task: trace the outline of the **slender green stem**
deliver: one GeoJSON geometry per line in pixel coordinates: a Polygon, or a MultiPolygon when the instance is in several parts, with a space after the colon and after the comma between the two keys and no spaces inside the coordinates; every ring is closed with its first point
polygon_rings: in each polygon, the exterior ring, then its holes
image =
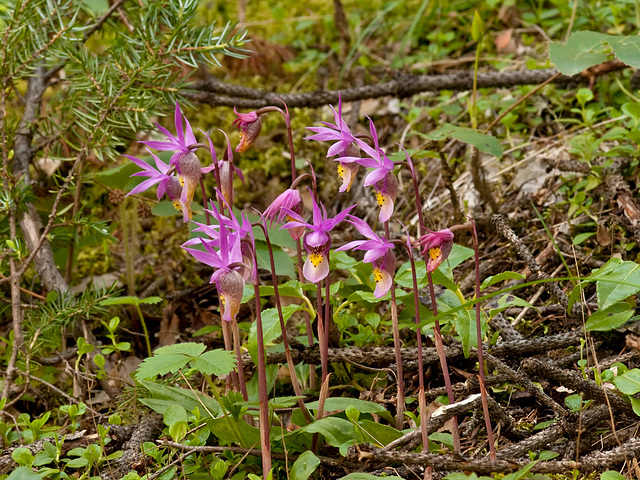
{"type": "Polygon", "coordinates": [[[480,53],[481,42],[479,40],[476,50],[476,55],[474,65],[474,71],[473,82],[472,97],[471,120],[471,125],[473,129],[476,129],[478,124],[476,99],[477,97],[477,82],[478,72],[480,53]]]}
{"type": "Polygon", "coordinates": [[[149,334],[144,317],[142,313],[138,302],[136,302],[135,305],[136,309],[138,313],[143,330],[148,354],[149,357],[153,356],[152,355],[152,351],[150,341],[149,334]]]}

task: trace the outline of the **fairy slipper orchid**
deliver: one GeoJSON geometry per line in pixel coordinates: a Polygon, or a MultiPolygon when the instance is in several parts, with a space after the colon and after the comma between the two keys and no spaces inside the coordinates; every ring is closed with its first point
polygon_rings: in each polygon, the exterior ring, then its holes
{"type": "Polygon", "coordinates": [[[396,263],[396,258],[392,250],[394,245],[378,236],[366,222],[352,215],[348,215],[346,221],[354,225],[360,234],[366,237],[369,240],[358,240],[350,242],[336,250],[341,251],[353,249],[365,251],[363,262],[372,264],[374,272],[373,273],[375,284],[374,297],[381,298],[389,291],[392,286],[395,273],[396,263]]]}
{"type": "Polygon", "coordinates": [[[338,174],[342,180],[342,184],[339,190],[341,192],[349,191],[360,165],[353,162],[360,157],[360,149],[356,142],[356,138],[351,132],[349,127],[342,117],[342,100],[340,95],[337,112],[331,105],[333,111],[335,124],[324,122],[325,127],[306,127],[316,134],[305,138],[309,140],[326,141],[332,141],[336,142],[327,150],[327,157],[338,156],[335,161],[339,162],[337,168],[338,174]],[[347,158],[348,162],[343,162],[341,158],[347,158]]]}
{"type": "Polygon", "coordinates": [[[311,282],[316,283],[325,278],[329,272],[329,253],[331,245],[331,237],[329,233],[334,227],[344,220],[350,210],[356,206],[354,205],[344,210],[332,218],[328,218],[324,205],[320,208],[313,198],[313,219],[312,223],[307,222],[297,213],[290,209],[285,208],[281,209],[292,219],[281,228],[289,229],[302,227],[310,230],[303,236],[303,245],[308,254],[307,259],[303,267],[303,274],[305,278],[311,282]]]}

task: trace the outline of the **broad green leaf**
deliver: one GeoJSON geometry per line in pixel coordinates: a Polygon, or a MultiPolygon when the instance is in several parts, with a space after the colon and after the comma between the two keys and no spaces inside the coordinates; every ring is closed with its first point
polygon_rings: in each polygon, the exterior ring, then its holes
{"type": "Polygon", "coordinates": [[[639,399],[634,396],[630,396],[626,398],[630,400],[634,413],[638,416],[640,416],[640,399],[639,399]]]}
{"type": "Polygon", "coordinates": [[[152,357],[146,358],[138,368],[135,374],[136,379],[140,379],[149,378],[158,375],[163,375],[170,372],[175,372],[180,369],[185,367],[189,362],[203,353],[206,348],[205,344],[191,342],[189,343],[176,344],[159,348],[154,353],[152,357]]]}
{"type": "Polygon", "coordinates": [[[202,343],[190,342],[186,343],[182,343],[161,347],[157,349],[152,353],[156,356],[171,354],[178,354],[192,357],[196,357],[202,354],[206,349],[206,345],[202,343]]]}
{"type": "Polygon", "coordinates": [[[589,280],[597,280],[597,297],[599,308],[603,310],[618,302],[619,302],[640,291],[640,265],[634,262],[615,259],[617,262],[608,261],[596,274],[589,277],[589,280]],[[609,268],[611,263],[612,268],[609,268]]]}
{"type": "Polygon", "coordinates": [[[574,238],[573,236],[572,242],[574,245],[578,245],[582,243],[589,238],[597,234],[595,233],[597,232],[587,232],[576,235],[574,238]]]}
{"type": "Polygon", "coordinates": [[[304,451],[293,464],[289,473],[290,480],[307,480],[320,464],[320,460],[312,451],[304,451]]]}
{"type": "Polygon", "coordinates": [[[367,419],[363,419],[358,422],[361,428],[363,429],[365,437],[365,441],[369,442],[373,442],[381,446],[385,446],[395,440],[403,436],[404,433],[388,425],[376,422],[367,419]]]}
{"type": "MultiPolygon", "coordinates": [[[[277,308],[272,308],[261,311],[261,315],[263,332],[263,341],[265,345],[269,344],[281,335],[281,330],[279,317],[277,308]]],[[[248,350],[253,359],[257,359],[257,322],[252,322],[250,329],[248,343],[248,350]]],[[[292,314],[302,309],[304,306],[292,304],[281,308],[285,324],[292,315],[292,314]]]]}
{"type": "Polygon", "coordinates": [[[617,376],[613,380],[613,382],[618,389],[623,393],[629,395],[633,395],[640,392],[640,369],[631,369],[625,373],[617,376]]]}
{"type": "Polygon", "coordinates": [[[372,474],[361,472],[356,472],[346,475],[339,480],[378,480],[382,479],[389,480],[403,480],[403,478],[398,476],[388,475],[383,476],[379,477],[372,474]]]}
{"type": "Polygon", "coordinates": [[[179,442],[183,439],[186,434],[188,430],[188,426],[186,421],[179,421],[172,423],[169,427],[168,431],[170,436],[174,441],[179,442]]]}
{"type": "Polygon", "coordinates": [[[41,451],[36,454],[36,455],[32,465],[36,467],[46,465],[52,462],[56,459],[56,455],[49,455],[51,454],[45,451],[41,451]]]}
{"type": "Polygon", "coordinates": [[[171,372],[175,372],[185,367],[191,359],[190,356],[171,354],[167,355],[154,356],[144,359],[136,371],[135,375],[136,379],[144,379],[166,374],[171,372]]]}
{"type": "MultiPolygon", "coordinates": [[[[466,310],[467,309],[456,312],[454,320],[452,321],[460,338],[462,343],[464,356],[468,359],[470,352],[470,347],[477,347],[478,342],[477,337],[476,315],[475,310],[476,309],[466,310]]],[[[484,325],[486,322],[482,321],[482,333],[485,329],[484,325]]]]}
{"type": "Polygon", "coordinates": [[[481,284],[480,289],[483,289],[495,284],[506,280],[510,280],[514,279],[521,280],[525,278],[526,276],[522,274],[516,272],[510,271],[506,271],[486,278],[481,284]]]}
{"type": "Polygon", "coordinates": [[[510,474],[502,478],[504,479],[501,480],[519,480],[525,477],[531,469],[537,462],[534,461],[529,463],[524,467],[518,471],[510,474]]]}
{"type": "Polygon", "coordinates": [[[143,299],[133,296],[124,296],[122,297],[111,297],[103,300],[98,304],[103,305],[128,305],[151,304],[155,304],[161,302],[163,298],[155,296],[143,299]]]}
{"type": "Polygon", "coordinates": [[[18,465],[25,466],[30,466],[35,458],[29,449],[25,447],[18,447],[11,452],[11,457],[18,465]]]}
{"type": "MultiPolygon", "coordinates": [[[[356,408],[360,413],[381,413],[387,410],[383,406],[373,402],[347,397],[330,397],[325,400],[324,410],[325,412],[340,411],[344,410],[350,407],[356,408]]],[[[316,401],[305,404],[309,410],[317,410],[319,405],[319,401],[316,401]]]]}
{"type": "Polygon", "coordinates": [[[182,215],[182,213],[176,209],[172,201],[168,200],[163,200],[154,204],[151,209],[151,213],[156,216],[161,217],[168,217],[173,216],[182,215]]]}
{"type": "Polygon", "coordinates": [[[344,251],[332,251],[330,257],[331,262],[333,262],[334,268],[348,270],[352,268],[360,262],[352,257],[344,251]]]}
{"type": "Polygon", "coordinates": [[[627,115],[633,118],[635,121],[636,127],[640,121],[640,104],[636,102],[629,102],[622,105],[622,111],[627,115]]]}
{"type": "Polygon", "coordinates": [[[453,437],[451,433],[443,432],[434,432],[428,436],[429,440],[435,442],[439,442],[444,444],[454,450],[453,437]]]}
{"type": "MultiPolygon", "coordinates": [[[[277,275],[282,276],[287,276],[290,278],[296,278],[296,271],[292,257],[284,251],[279,246],[272,245],[272,251],[277,275]]],[[[258,266],[270,272],[271,270],[271,266],[266,242],[262,241],[256,240],[255,244],[256,250],[256,254],[258,261],[258,266]]]]}
{"type": "Polygon", "coordinates": [[[549,450],[543,450],[539,455],[536,460],[541,461],[545,461],[550,460],[559,456],[558,452],[554,452],[549,450]]]}
{"type": "Polygon", "coordinates": [[[607,52],[609,48],[605,47],[602,42],[606,40],[608,35],[592,32],[582,31],[573,33],[564,45],[553,42],[549,44],[549,57],[551,61],[562,74],[569,75],[575,75],[592,66],[600,64],[607,60],[607,52]]]}
{"type": "Polygon", "coordinates": [[[474,256],[474,250],[470,248],[462,246],[463,245],[453,244],[452,250],[447,258],[434,273],[441,271],[449,277],[447,278],[453,279],[452,270],[466,260],[474,256]]]}
{"type": "Polygon", "coordinates": [[[511,294],[506,294],[499,297],[498,302],[498,307],[490,309],[489,315],[492,318],[499,313],[510,307],[515,306],[537,309],[527,301],[516,296],[511,294]]]}
{"type": "Polygon", "coordinates": [[[629,320],[633,315],[633,310],[631,305],[626,302],[619,302],[605,309],[594,312],[587,320],[585,326],[585,331],[609,331],[619,327],[629,320]]]}
{"type": "Polygon", "coordinates": [[[133,296],[124,296],[122,297],[113,297],[105,299],[99,302],[100,305],[136,305],[140,303],[140,298],[133,296]]]}
{"type": "Polygon", "coordinates": [[[636,35],[631,36],[621,35],[609,35],[607,41],[610,45],[614,53],[620,61],[635,68],[640,68],[640,38],[636,35]]]}
{"type": "Polygon", "coordinates": [[[616,471],[606,471],[601,474],[600,479],[601,480],[626,480],[625,476],[616,471]]]}
{"type": "Polygon", "coordinates": [[[341,418],[333,417],[325,417],[299,429],[311,433],[318,433],[323,436],[327,444],[335,447],[339,447],[348,442],[353,442],[353,440],[358,440],[358,435],[354,425],[349,421],[341,418]]]}
{"type": "MultiPolygon", "coordinates": [[[[278,286],[278,292],[280,296],[285,296],[297,298],[301,298],[305,297],[305,295],[300,282],[296,280],[291,280],[278,286]]],[[[264,285],[260,287],[260,296],[270,296],[275,294],[274,286],[270,285],[264,285]]]]}
{"type": "Polygon", "coordinates": [[[145,404],[155,411],[164,415],[168,407],[172,405],[181,405],[186,411],[191,412],[197,407],[203,416],[210,416],[209,413],[214,416],[218,415],[220,411],[220,407],[217,401],[199,392],[193,392],[190,390],[161,384],[151,381],[139,380],[139,383],[148,390],[152,398],[140,398],[141,403],[145,404]]]}
{"type": "MultiPolygon", "coordinates": [[[[394,279],[397,285],[404,288],[413,288],[413,276],[410,262],[407,262],[398,269],[394,279]]],[[[419,288],[426,284],[426,267],[424,261],[415,261],[415,267],[417,283],[419,288]]]]}
{"type": "Polygon", "coordinates": [[[446,123],[434,131],[428,134],[420,134],[420,135],[433,140],[444,140],[450,138],[454,138],[460,141],[474,146],[483,152],[499,158],[503,155],[503,150],[499,140],[495,137],[490,135],[481,133],[478,131],[470,128],[458,126],[446,123]]]}
{"type": "Polygon", "coordinates": [[[604,62],[609,54],[613,53],[620,61],[636,68],[640,68],[640,36],[608,35],[595,32],[584,31],[573,33],[564,46],[553,42],[549,46],[549,58],[564,75],[573,75],[581,72],[585,69],[604,62]]]}
{"type": "MultiPolygon", "coordinates": [[[[385,300],[390,300],[391,296],[389,291],[385,296],[380,298],[376,298],[373,292],[369,292],[361,290],[358,290],[350,295],[348,299],[349,302],[356,302],[359,300],[374,304],[377,304],[385,300]]],[[[406,297],[409,295],[406,291],[399,289],[395,290],[396,299],[398,300],[406,297]]]]}
{"type": "MultiPolygon", "coordinates": [[[[288,230],[280,228],[280,225],[274,223],[272,227],[267,222],[267,227],[270,243],[271,241],[272,246],[284,247],[295,252],[296,248],[296,242],[292,239],[288,230]]],[[[244,212],[248,220],[253,223],[261,221],[261,217],[252,212],[244,212]]],[[[255,240],[265,241],[265,237],[261,228],[253,228],[254,236],[255,240]]],[[[235,208],[234,207],[234,212],[239,221],[241,217],[241,211],[235,208]]]]}
{"type": "Polygon", "coordinates": [[[485,25],[480,15],[477,10],[475,10],[472,22],[471,29],[471,33],[472,37],[475,42],[479,42],[482,38],[485,32],[485,25]]]}
{"type": "MultiPolygon", "coordinates": [[[[132,162],[128,161],[127,162],[119,166],[110,169],[94,172],[83,173],[83,177],[89,180],[95,180],[107,187],[115,189],[121,189],[126,185],[131,182],[131,175],[142,170],[132,162]]],[[[141,159],[150,164],[154,164],[151,156],[146,156],[141,159]]],[[[146,179],[138,177],[133,177],[136,186],[146,179]]]]}
{"type": "Polygon", "coordinates": [[[85,466],[89,463],[87,459],[82,457],[78,458],[76,458],[71,460],[65,459],[62,460],[66,463],[67,467],[74,468],[80,468],[85,466]]]}
{"type": "Polygon", "coordinates": [[[570,411],[574,412],[578,412],[582,408],[583,400],[580,394],[573,394],[568,396],[564,400],[564,404],[570,411]]]}
{"type": "Polygon", "coordinates": [[[154,297],[149,297],[142,299],[139,300],[139,303],[142,304],[156,304],[162,302],[163,299],[161,297],[153,296],[154,297]]]}
{"type": "Polygon", "coordinates": [[[444,480],[486,480],[490,479],[492,480],[491,477],[477,477],[477,473],[472,473],[468,475],[464,473],[451,473],[444,477],[444,480]]]}
{"type": "Polygon", "coordinates": [[[581,88],[576,92],[575,96],[578,101],[581,105],[584,105],[590,101],[594,99],[594,95],[591,89],[587,88],[581,88]]]}
{"type": "Polygon", "coordinates": [[[191,362],[191,366],[203,373],[217,376],[226,375],[236,368],[236,359],[233,352],[220,349],[207,351],[191,362]]]}
{"type": "Polygon", "coordinates": [[[29,468],[22,466],[15,469],[5,480],[41,480],[44,478],[39,474],[34,472],[29,468]]]}
{"type": "Polygon", "coordinates": [[[170,426],[175,423],[180,422],[186,422],[188,418],[186,409],[180,405],[173,405],[165,411],[163,420],[166,426],[170,426]]]}
{"type": "Polygon", "coordinates": [[[381,319],[379,314],[375,312],[369,312],[364,315],[364,320],[374,329],[375,329],[379,326],[381,319]]]}
{"type": "MultiPolygon", "coordinates": [[[[248,448],[255,444],[259,444],[260,440],[260,431],[257,427],[253,427],[247,424],[243,419],[230,416],[226,417],[222,416],[214,419],[209,419],[205,422],[211,433],[219,439],[221,443],[231,443],[240,444],[243,448],[248,448]]],[[[280,434],[279,429],[272,429],[272,432],[280,434]]]]}

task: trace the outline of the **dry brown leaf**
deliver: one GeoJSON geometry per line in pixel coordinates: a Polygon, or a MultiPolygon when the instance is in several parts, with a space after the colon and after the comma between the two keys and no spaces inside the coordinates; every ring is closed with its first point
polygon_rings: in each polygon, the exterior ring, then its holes
{"type": "Polygon", "coordinates": [[[495,41],[495,45],[498,51],[501,52],[507,49],[512,41],[512,37],[513,31],[512,29],[508,29],[503,31],[496,36],[495,41]]]}

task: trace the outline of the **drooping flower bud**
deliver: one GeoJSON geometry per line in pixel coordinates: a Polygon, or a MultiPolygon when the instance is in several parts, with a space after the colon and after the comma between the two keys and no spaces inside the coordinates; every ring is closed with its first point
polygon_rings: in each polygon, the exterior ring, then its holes
{"type": "MultiPolygon", "coordinates": [[[[271,226],[275,223],[283,223],[284,220],[293,221],[292,217],[288,215],[284,209],[288,209],[299,215],[301,215],[303,211],[303,204],[299,191],[291,188],[286,190],[276,198],[266,210],[263,215],[269,222],[271,226]]],[[[295,227],[289,229],[289,233],[294,240],[301,238],[304,233],[305,229],[304,227],[295,227]]]]}
{"type": "Polygon", "coordinates": [[[420,238],[417,243],[423,249],[422,254],[425,259],[427,271],[432,272],[436,270],[443,262],[447,258],[451,251],[453,246],[454,234],[448,229],[444,229],[442,230],[428,233],[420,238]]]}
{"type": "Polygon", "coordinates": [[[244,114],[242,113],[238,113],[234,107],[234,111],[238,117],[234,120],[233,124],[237,126],[240,130],[240,141],[235,151],[241,153],[248,149],[255,141],[258,137],[261,131],[262,125],[262,118],[255,111],[244,114]]]}

